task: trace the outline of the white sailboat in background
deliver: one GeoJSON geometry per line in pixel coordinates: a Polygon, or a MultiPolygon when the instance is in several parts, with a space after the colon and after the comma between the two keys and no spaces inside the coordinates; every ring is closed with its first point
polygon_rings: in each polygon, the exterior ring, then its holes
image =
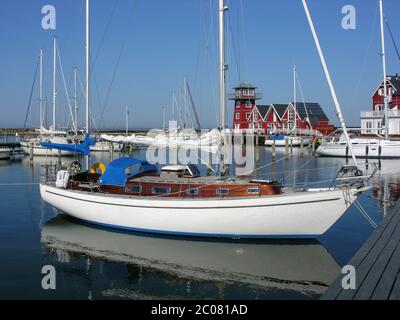
{"type": "Polygon", "coordinates": [[[387,84],[389,80],[387,76],[386,59],[384,24],[383,0],[379,0],[380,12],[380,25],[381,37],[382,55],[383,77],[384,115],[385,133],[384,137],[372,138],[352,138],[349,143],[344,137],[341,137],[339,141],[332,140],[328,142],[323,142],[316,151],[320,156],[341,157],[351,157],[350,148],[353,149],[355,156],[362,158],[383,159],[387,158],[389,159],[400,158],[400,141],[391,140],[389,136],[389,122],[388,118],[389,110],[389,104],[391,100],[391,95],[389,92],[387,84]]]}
{"type": "Polygon", "coordinates": [[[75,135],[69,135],[68,132],[56,130],[56,98],[57,94],[56,89],[56,72],[57,50],[57,40],[54,36],[53,43],[53,85],[52,104],[53,108],[52,117],[52,126],[49,130],[44,127],[43,86],[43,50],[40,50],[39,93],[39,116],[40,128],[36,130],[39,134],[39,137],[24,139],[20,139],[20,144],[22,149],[25,154],[37,156],[73,156],[74,152],[63,150],[47,149],[40,144],[43,142],[62,144],[76,144],[81,142],[82,138],[77,135],[76,119],[73,119],[73,123],[75,135]]]}

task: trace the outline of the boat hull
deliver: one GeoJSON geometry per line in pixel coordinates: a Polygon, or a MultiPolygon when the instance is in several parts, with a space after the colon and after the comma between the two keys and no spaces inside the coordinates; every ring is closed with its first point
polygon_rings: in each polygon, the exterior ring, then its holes
{"type": "Polygon", "coordinates": [[[62,156],[74,156],[74,152],[64,150],[60,151],[55,149],[49,149],[35,145],[34,145],[32,149],[28,144],[25,144],[21,143],[21,148],[25,154],[29,155],[33,152],[34,157],[35,156],[59,156],[61,151],[61,155],[62,156]]]}
{"type": "Polygon", "coordinates": [[[290,195],[282,195],[254,198],[236,199],[184,200],[179,199],[132,197],[112,195],[60,189],[49,185],[41,184],[40,188],[42,199],[49,204],[63,212],[76,218],[92,223],[103,226],[142,232],[172,235],[220,238],[252,238],[256,239],[273,238],[285,239],[294,238],[303,238],[310,239],[317,238],[328,230],[343,214],[351,204],[351,197],[342,190],[320,189],[315,191],[294,193],[290,195]]]}
{"type": "MultiPolygon", "coordinates": [[[[362,142],[361,139],[356,143],[352,143],[353,151],[356,157],[360,158],[383,159],[393,159],[400,158],[400,141],[387,141],[383,140],[379,141],[371,142],[367,140],[362,142]]],[[[351,155],[346,143],[329,143],[320,146],[315,152],[321,156],[330,157],[341,157],[350,158],[351,155]]]]}
{"type": "Polygon", "coordinates": [[[7,148],[1,148],[0,151],[0,160],[6,160],[11,158],[11,150],[7,148]]]}
{"type": "MultiPolygon", "coordinates": [[[[275,143],[275,146],[280,147],[285,147],[286,145],[286,139],[280,140],[276,140],[268,139],[266,140],[265,141],[265,145],[268,146],[273,146],[275,143]]],[[[301,146],[302,140],[300,137],[292,137],[294,138],[289,137],[287,138],[288,142],[288,146],[299,147],[301,146]]],[[[308,138],[303,138],[303,144],[304,146],[308,146],[310,143],[310,139],[308,138]]]]}

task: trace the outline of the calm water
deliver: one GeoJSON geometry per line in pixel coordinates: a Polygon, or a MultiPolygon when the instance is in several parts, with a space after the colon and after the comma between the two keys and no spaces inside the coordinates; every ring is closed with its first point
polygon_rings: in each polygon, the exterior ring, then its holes
{"type": "MultiPolygon", "coordinates": [[[[0,298],[47,299],[220,299],[314,299],[319,297],[339,273],[341,266],[347,262],[374,230],[353,206],[330,231],[317,241],[299,242],[226,242],[154,237],[95,228],[67,218],[41,201],[39,195],[40,165],[45,163],[47,159],[35,158],[32,167],[28,158],[13,162],[0,161],[0,298]],[[44,265],[53,265],[57,272],[57,290],[46,291],[41,288],[41,270],[44,265]]],[[[307,155],[303,157],[294,156],[289,160],[260,170],[259,177],[284,179],[285,184],[302,183],[313,185],[321,185],[317,182],[333,178],[345,160],[337,159],[313,158],[307,155]],[[293,175],[292,169],[300,170],[293,175]]],[[[382,162],[382,170],[372,181],[373,188],[360,197],[360,202],[375,222],[379,222],[400,196],[400,170],[397,160],[382,162]]],[[[258,166],[263,166],[271,161],[270,150],[260,146],[258,166]]],[[[110,160],[110,154],[95,154],[93,161],[101,160],[107,164],[110,160]]],[[[137,151],[134,156],[143,157],[143,152],[137,151]]],[[[67,162],[73,159],[62,159],[67,162]]]]}

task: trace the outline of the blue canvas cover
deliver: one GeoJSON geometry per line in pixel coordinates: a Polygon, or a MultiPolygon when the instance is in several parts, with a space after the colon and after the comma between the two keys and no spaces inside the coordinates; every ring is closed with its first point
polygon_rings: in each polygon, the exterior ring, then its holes
{"type": "Polygon", "coordinates": [[[127,179],[128,179],[138,174],[146,172],[157,172],[157,167],[148,163],[149,162],[133,158],[120,158],[111,162],[107,168],[105,172],[101,177],[99,181],[101,185],[125,186],[127,179]],[[136,170],[127,175],[125,171],[128,167],[136,170]]]}
{"type": "Polygon", "coordinates": [[[283,135],[273,135],[275,136],[270,136],[270,140],[281,141],[281,140],[285,140],[285,136],[283,135]]]}
{"type": "Polygon", "coordinates": [[[97,139],[89,137],[89,133],[85,135],[85,140],[80,144],[60,144],[48,142],[43,142],[39,145],[45,148],[66,151],[70,151],[75,153],[79,153],[85,155],[89,155],[90,153],[90,146],[96,145],[95,144],[97,139]]]}

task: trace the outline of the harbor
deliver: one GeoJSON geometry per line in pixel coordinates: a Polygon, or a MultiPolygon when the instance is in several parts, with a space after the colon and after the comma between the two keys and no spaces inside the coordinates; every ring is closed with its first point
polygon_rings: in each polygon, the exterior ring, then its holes
{"type": "MultiPolygon", "coordinates": [[[[27,155],[19,162],[1,161],[1,181],[0,181],[3,223],[1,228],[3,237],[1,270],[2,298],[79,299],[286,299],[319,299],[340,274],[341,270],[374,232],[374,228],[356,207],[352,207],[326,234],[317,240],[224,241],[154,236],[95,227],[61,215],[40,201],[38,186],[41,178],[41,166],[47,162],[45,158],[35,157],[32,166],[27,155]],[[43,291],[40,286],[40,267],[48,264],[56,266],[58,273],[57,291],[43,291]]],[[[284,178],[287,187],[296,184],[314,186],[323,185],[327,179],[329,182],[346,159],[316,158],[307,153],[301,158],[295,150],[291,158],[259,171],[259,178],[284,178]]],[[[381,170],[371,182],[372,189],[359,198],[359,202],[376,224],[380,224],[391,209],[395,207],[400,195],[400,173],[395,163],[384,159],[381,170]]],[[[272,161],[271,149],[260,145],[258,149],[260,167],[272,161]]],[[[94,160],[108,164],[112,159],[109,152],[93,154],[94,160]]],[[[140,158],[146,153],[143,149],[134,151],[133,156],[140,158]]],[[[73,161],[70,157],[61,159],[64,164],[73,161]]],[[[207,171],[207,167],[201,166],[202,173],[207,171]]],[[[114,158],[124,155],[115,152],[114,158]]]]}
{"type": "MultiPolygon", "coordinates": [[[[238,310],[246,314],[249,300],[400,300],[400,77],[397,71],[400,58],[392,13],[397,4],[392,0],[375,0],[364,6],[328,3],[319,6],[307,0],[278,2],[210,0],[145,3],[115,0],[102,3],[91,0],[56,1],[41,8],[41,24],[32,16],[16,28],[22,43],[6,38],[4,74],[10,75],[1,85],[5,99],[4,117],[0,118],[0,201],[2,205],[0,231],[0,300],[56,300],[243,301],[238,310]],[[287,7],[293,9],[293,18],[278,32],[271,32],[282,20],[276,12],[286,12],[287,7]],[[332,29],[333,11],[341,15],[340,31],[332,29]],[[351,50],[331,50],[351,46],[351,50]]],[[[155,313],[176,312],[160,302],[155,313]]],[[[210,313],[221,314],[230,310],[215,306],[210,306],[210,313]]],[[[26,12],[38,10],[31,2],[26,12]]],[[[10,9],[20,5],[9,3],[10,9]]]]}

